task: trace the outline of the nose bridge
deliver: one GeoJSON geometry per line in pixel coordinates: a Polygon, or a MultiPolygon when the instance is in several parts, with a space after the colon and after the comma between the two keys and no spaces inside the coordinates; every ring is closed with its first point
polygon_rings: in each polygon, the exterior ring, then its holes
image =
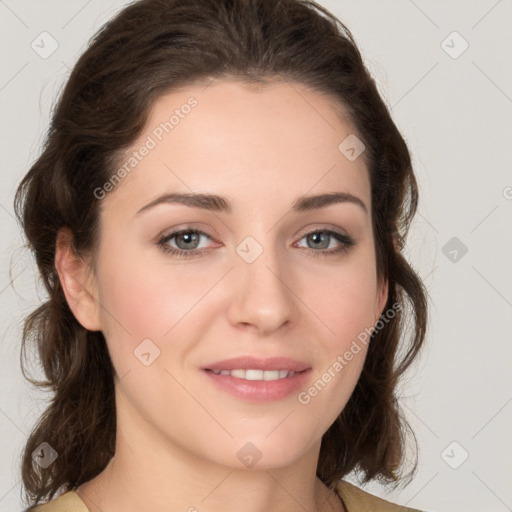
{"type": "Polygon", "coordinates": [[[231,321],[237,323],[252,324],[263,332],[271,332],[290,320],[295,307],[291,284],[286,281],[290,279],[290,272],[285,272],[286,264],[281,257],[285,256],[280,254],[272,232],[258,235],[261,242],[257,240],[255,236],[248,236],[236,246],[237,257],[241,259],[234,277],[236,281],[234,288],[237,292],[233,294],[231,308],[231,321]]]}

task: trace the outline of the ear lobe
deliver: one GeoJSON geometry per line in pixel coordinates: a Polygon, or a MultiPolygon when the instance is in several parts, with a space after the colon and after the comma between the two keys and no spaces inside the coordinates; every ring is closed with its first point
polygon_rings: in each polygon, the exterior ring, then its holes
{"type": "Polygon", "coordinates": [[[73,243],[73,235],[71,231],[68,227],[64,227],[59,230],[56,242],[55,265],[66,300],[77,321],[85,328],[92,331],[97,331],[101,330],[99,314],[99,303],[97,299],[94,278],[91,274],[89,264],[76,254],[73,243]]]}

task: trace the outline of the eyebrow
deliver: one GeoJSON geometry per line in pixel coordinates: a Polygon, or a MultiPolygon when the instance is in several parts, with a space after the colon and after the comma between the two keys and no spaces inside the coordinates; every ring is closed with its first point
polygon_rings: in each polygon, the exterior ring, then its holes
{"type": "MultiPolygon", "coordinates": [[[[134,216],[137,216],[160,204],[171,204],[175,203],[184,205],[193,208],[198,208],[210,211],[232,213],[232,208],[229,200],[225,197],[213,194],[191,193],[167,193],[158,197],[138,210],[134,216]]],[[[333,204],[342,203],[351,203],[357,205],[363,209],[365,213],[369,213],[364,201],[352,194],[344,192],[334,192],[308,196],[303,196],[297,199],[292,205],[292,210],[296,212],[306,212],[327,207],[333,204]]]]}

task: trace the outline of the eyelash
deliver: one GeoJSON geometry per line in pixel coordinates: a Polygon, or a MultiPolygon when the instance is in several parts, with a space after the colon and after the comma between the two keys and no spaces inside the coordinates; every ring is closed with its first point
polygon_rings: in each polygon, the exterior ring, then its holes
{"type": "MultiPolygon", "coordinates": [[[[187,251],[167,246],[167,242],[180,235],[188,233],[203,235],[211,239],[209,235],[201,230],[185,228],[174,232],[159,239],[157,245],[167,254],[181,258],[190,258],[208,253],[209,249],[196,249],[187,251]]],[[[307,236],[320,233],[325,233],[339,241],[342,245],[336,249],[324,250],[304,249],[314,257],[335,256],[344,253],[348,253],[351,247],[355,245],[355,241],[351,237],[333,230],[321,229],[309,232],[302,236],[301,240],[307,236]]]]}

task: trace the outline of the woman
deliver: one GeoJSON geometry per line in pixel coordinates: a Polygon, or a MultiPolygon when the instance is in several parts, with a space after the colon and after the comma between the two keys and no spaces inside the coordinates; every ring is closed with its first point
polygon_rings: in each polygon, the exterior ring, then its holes
{"type": "Polygon", "coordinates": [[[54,399],[29,438],[23,454],[22,477],[32,511],[190,510],[311,511],[413,510],[383,501],[342,479],[354,470],[364,483],[375,479],[395,487],[411,478],[417,465],[407,472],[405,456],[406,426],[395,395],[398,380],[419,354],[425,337],[427,297],[423,284],[400,253],[419,198],[408,149],[380,97],[348,29],[321,6],[305,0],[142,0],[129,5],[101,29],[75,66],[55,110],[44,151],[19,186],[14,204],[49,294],[49,300],[27,318],[22,342],[35,339],[47,381],[33,383],[53,389],[54,399]],[[401,339],[409,317],[414,321],[413,339],[401,339]]]}

